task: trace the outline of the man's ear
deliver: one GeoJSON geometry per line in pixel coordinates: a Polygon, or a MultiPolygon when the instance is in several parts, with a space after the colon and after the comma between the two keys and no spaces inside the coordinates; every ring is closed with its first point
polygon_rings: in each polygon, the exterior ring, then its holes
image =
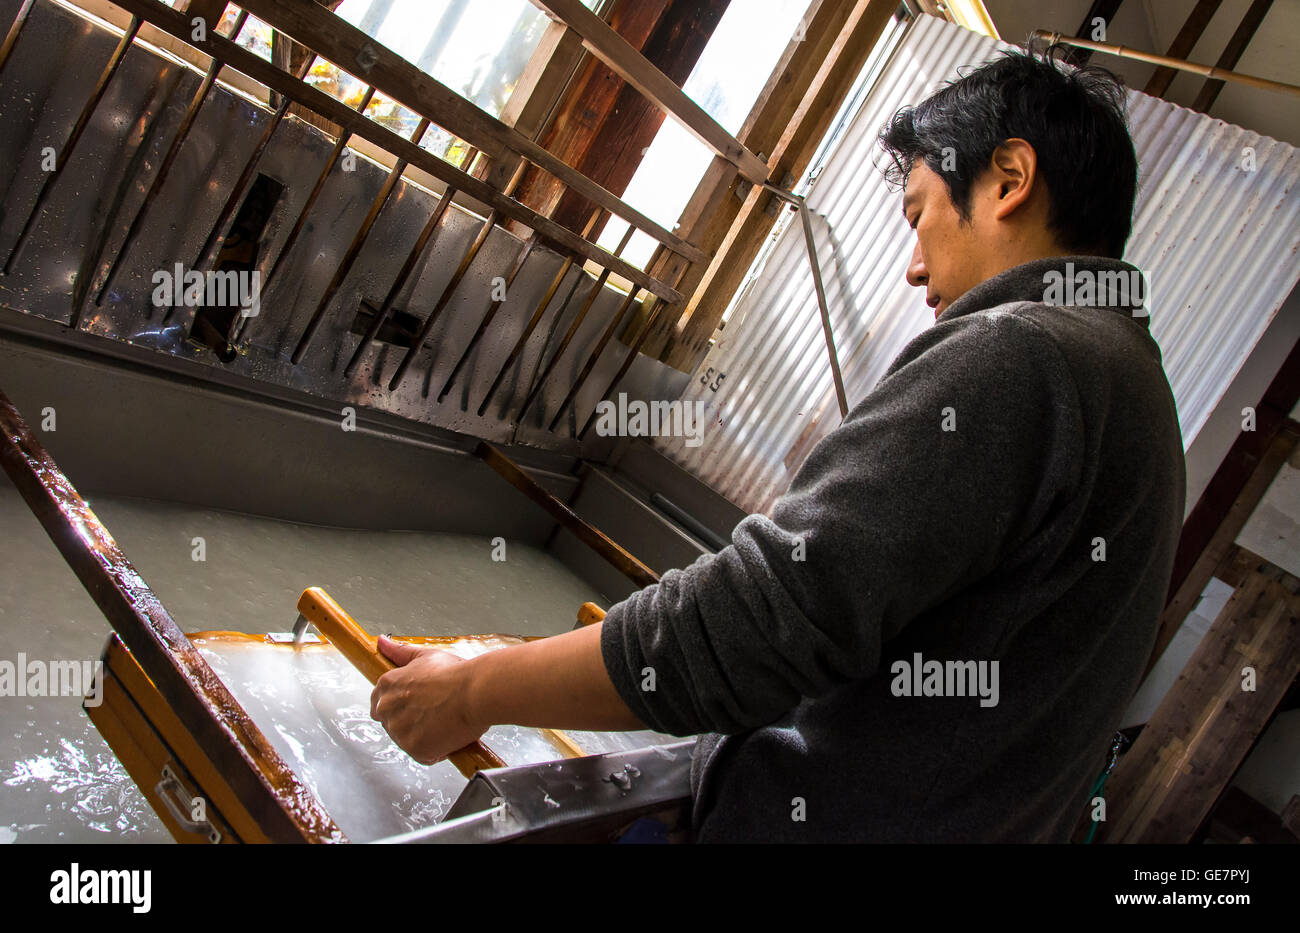
{"type": "Polygon", "coordinates": [[[990,179],[995,187],[994,193],[993,217],[998,220],[1004,220],[1028,202],[1033,193],[1036,181],[1036,153],[1031,144],[1020,138],[1012,138],[1002,143],[994,150],[990,162],[990,179]]]}

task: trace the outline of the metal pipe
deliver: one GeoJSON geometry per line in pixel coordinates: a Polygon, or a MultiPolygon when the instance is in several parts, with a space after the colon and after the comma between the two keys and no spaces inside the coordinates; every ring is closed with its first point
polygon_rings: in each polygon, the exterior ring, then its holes
{"type": "MultiPolygon", "coordinates": [[[[169,148],[163,158],[141,205],[133,218],[126,235],[95,297],[95,305],[101,305],[104,297],[115,278],[121,264],[140,232],[143,220],[160,191],[206,97],[224,64],[219,58],[213,55],[211,63],[200,85],[190,102],[169,148]]],[[[241,10],[227,37],[233,39],[237,38],[247,18],[247,13],[241,10]]]]}
{"type": "MultiPolygon", "coordinates": [[[[379,192],[374,199],[368,212],[328,284],[291,357],[293,364],[300,363],[321,325],[327,308],[358,256],[377,218],[390,197],[408,164],[406,160],[398,158],[379,192]]],[[[418,144],[431,123],[430,118],[422,117],[412,136],[412,141],[418,144]]]]}
{"type": "MultiPolygon", "coordinates": [[[[453,201],[458,189],[449,186],[444,191],[437,205],[413,245],[366,333],[355,349],[344,371],[347,376],[352,375],[365,351],[375,339],[387,318],[398,295],[404,286],[453,201]]],[[[468,171],[478,154],[478,149],[470,147],[461,163],[462,170],[468,171]]]]}
{"type": "MultiPolygon", "coordinates": [[[[4,275],[11,272],[13,263],[58,179],[71,156],[88,123],[101,101],[111,80],[140,27],[141,21],[139,17],[133,16],[108,62],[103,69],[91,94],[56,158],[54,169],[46,174],[34,203],[3,265],[4,275]]],[[[22,23],[16,20],[6,40],[5,57],[17,36],[17,30],[22,23]]],[[[25,17],[25,13],[20,9],[20,17],[25,17]]]]}
{"type": "MultiPolygon", "coordinates": [[[[395,391],[412,363],[423,348],[433,327],[494,227],[501,212],[495,207],[485,220],[474,240],[468,248],[436,304],[425,320],[411,346],[401,361],[388,385],[389,391],[395,391]]],[[[528,164],[527,160],[521,158],[511,178],[502,193],[509,198],[521,179],[528,164]]]]}
{"type": "Polygon", "coordinates": [[[842,418],[848,415],[848,405],[842,375],[837,355],[826,297],[815,247],[815,241],[810,219],[810,208],[804,199],[798,208],[806,242],[806,246],[813,277],[814,286],[822,323],[834,385],[842,418]]]}
{"type": "Polygon", "coordinates": [[[770,183],[764,183],[763,188],[792,204],[799,213],[814,283],[815,293],[821,317],[833,380],[842,418],[848,414],[848,406],[839,362],[833,336],[827,302],[819,262],[817,258],[814,233],[811,226],[810,211],[805,198],[770,183]]]}
{"type": "Polygon", "coordinates": [[[547,430],[553,433],[564,412],[580,390],[596,364],[597,360],[623,320],[640,290],[638,286],[633,287],[601,336],[575,381],[564,398],[547,430]]]}
{"type": "Polygon", "coordinates": [[[1031,39],[1040,39],[1053,43],[1062,43],[1161,66],[1198,74],[1210,79],[1236,82],[1252,87],[1300,96],[1300,86],[1280,82],[1221,68],[1133,49],[1124,46],[1097,42],[1038,28],[1031,35],[1031,39]]]}
{"type": "MultiPolygon", "coordinates": [[[[479,406],[477,414],[482,416],[508,370],[522,351],[544,314],[565,276],[575,263],[571,255],[566,257],[555,277],[535,309],[533,314],[502,365],[479,406]]],[[[607,215],[607,211],[599,207],[592,215],[581,234],[584,239],[588,236],[600,218],[607,215]]],[[[561,316],[581,280],[580,275],[575,280],[561,307],[561,316]]]]}
{"type": "MultiPolygon", "coordinates": [[[[568,328],[559,346],[525,398],[515,419],[520,424],[532,402],[537,398],[553,370],[571,342],[581,324],[603,288],[611,271],[605,267],[590,289],[584,302],[568,328]]],[[[615,250],[614,256],[620,256],[636,229],[630,225],[615,250]]]]}
{"type": "Polygon", "coordinates": [[[649,497],[651,504],[672,520],[676,522],[715,551],[719,551],[727,547],[730,542],[718,535],[689,513],[660,493],[656,492],[649,497]]]}
{"type": "MultiPolygon", "coordinates": [[[[441,402],[449,392],[456,378],[468,360],[477,344],[500,309],[507,299],[505,297],[493,301],[442,387],[436,401],[441,402]]],[[[507,293],[538,241],[538,235],[534,232],[525,243],[505,279],[504,287],[507,293]]]]}

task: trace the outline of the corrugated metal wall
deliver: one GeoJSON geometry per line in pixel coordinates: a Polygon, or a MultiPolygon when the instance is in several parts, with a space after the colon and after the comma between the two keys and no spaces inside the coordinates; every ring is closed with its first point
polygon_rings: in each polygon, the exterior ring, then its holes
{"type": "MultiPolygon", "coordinates": [[[[1160,345],[1178,406],[1185,448],[1195,436],[1300,275],[1300,152],[1285,144],[1130,90],[1130,123],[1140,162],[1140,186],[1134,229],[1126,257],[1150,276],[1153,333],[1160,345]]],[[[801,229],[796,222],[780,233],[761,272],[740,298],[725,328],[682,397],[705,400],[710,415],[702,446],[687,448],[681,438],[656,438],[659,449],[744,509],[762,512],[781,494],[813,445],[840,422],[801,229]]],[[[869,392],[905,343],[934,321],[921,292],[903,281],[915,238],[902,217],[900,194],[885,187],[878,171],[877,131],[892,113],[923,98],[962,67],[988,60],[1007,45],[924,15],[909,28],[808,194],[823,274],[850,406],[869,392]]]]}

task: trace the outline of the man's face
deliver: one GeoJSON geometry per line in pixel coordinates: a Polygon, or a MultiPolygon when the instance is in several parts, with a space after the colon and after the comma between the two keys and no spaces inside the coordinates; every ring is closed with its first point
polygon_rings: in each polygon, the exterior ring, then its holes
{"type": "Polygon", "coordinates": [[[985,250],[981,248],[976,223],[965,224],[952,202],[943,179],[919,159],[911,169],[903,199],[903,214],[916,232],[916,244],[906,275],[909,285],[926,287],[926,302],[933,309],[936,318],[955,300],[982,280],[981,270],[985,250]]]}

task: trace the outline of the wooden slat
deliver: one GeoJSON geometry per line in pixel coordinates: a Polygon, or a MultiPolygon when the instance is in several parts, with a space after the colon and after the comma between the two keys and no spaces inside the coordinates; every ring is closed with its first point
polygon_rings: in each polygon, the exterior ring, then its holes
{"type": "Polygon", "coordinates": [[[517,489],[543,508],[564,527],[639,586],[644,587],[659,582],[659,577],[655,572],[574,512],[564,503],[541,486],[497,448],[486,442],[480,442],[475,449],[475,454],[517,489]]]}
{"type": "Polygon", "coordinates": [[[259,18],[378,89],[382,93],[480,149],[491,158],[499,160],[514,152],[556,176],[568,187],[604,207],[692,261],[704,259],[704,253],[625,203],[617,196],[562,161],[524,135],[484,111],[340,17],[309,0],[247,0],[242,5],[259,18]]]}
{"type": "Polygon", "coordinates": [[[222,36],[209,32],[205,40],[192,42],[185,18],[156,0],[115,0],[117,4],[168,33],[221,60],[234,69],[304,105],[362,138],[366,139],[449,185],[517,220],[559,246],[605,267],[668,301],[678,301],[682,297],[678,291],[539,214],[392,131],[356,112],[342,102],[302,82],[222,36]]]}
{"type": "Polygon", "coordinates": [[[606,612],[593,602],[586,602],[581,605],[578,612],[577,623],[581,626],[586,626],[600,622],[604,619],[606,612]]]}
{"type": "Polygon", "coordinates": [[[1279,815],[1238,787],[1230,785],[1214,807],[1210,820],[1210,838],[1215,841],[1233,844],[1246,841],[1267,844],[1300,844],[1300,840],[1286,825],[1279,815]]]}
{"type": "Polygon", "coordinates": [[[578,0],[531,0],[536,6],[573,29],[582,37],[584,46],[717,154],[735,166],[746,179],[760,185],[769,177],[765,162],[724,129],[696,103],[620,35],[578,0]]]}
{"type": "Polygon", "coordinates": [[[159,693],[225,776],[240,801],[272,840],[306,842],[345,841],[342,833],[310,791],[288,767],[174,621],[5,396],[0,391],[0,464],[92,599],[150,677],[159,693]]]}
{"type": "MultiPolygon", "coordinates": [[[[1168,57],[1182,59],[1188,58],[1205,29],[1221,4],[1221,0],[1198,0],[1166,53],[1168,57]]],[[[1157,68],[1144,88],[1144,92],[1155,97],[1163,97],[1177,74],[1175,69],[1161,66],[1157,68]]]]}
{"type": "Polygon", "coordinates": [[[1188,615],[1193,610],[1217,568],[1229,557],[1233,543],[1260,502],[1282,466],[1300,442],[1300,426],[1291,421],[1279,431],[1245,485],[1235,499],[1204,549],[1163,611],[1154,646],[1144,676],[1150,672],[1188,615]]]}
{"type": "MultiPolygon", "coordinates": [[[[1218,69],[1233,70],[1271,8],[1272,0],[1253,0],[1216,63],[1218,69]]],[[[1192,104],[1192,109],[1206,114],[1226,84],[1223,80],[1212,79],[1206,81],[1192,104]]]]}
{"type": "Polygon", "coordinates": [[[1133,746],[1117,766],[1106,788],[1107,820],[1100,833],[1106,842],[1183,843],[1191,839],[1229,782],[1300,670],[1300,582],[1242,548],[1232,556],[1247,567],[1241,582],[1133,746]],[[1244,667],[1255,670],[1255,690],[1243,690],[1244,667]]]}
{"type": "MultiPolygon", "coordinates": [[[[1092,38],[1094,30],[1093,23],[1095,19],[1100,18],[1109,26],[1122,4],[1122,0],[1093,0],[1092,4],[1086,13],[1079,28],[1074,35],[1083,38],[1092,38]]],[[[1071,47],[1064,56],[1068,62],[1076,67],[1082,67],[1088,64],[1092,53],[1090,50],[1078,47],[1071,47]]]]}

